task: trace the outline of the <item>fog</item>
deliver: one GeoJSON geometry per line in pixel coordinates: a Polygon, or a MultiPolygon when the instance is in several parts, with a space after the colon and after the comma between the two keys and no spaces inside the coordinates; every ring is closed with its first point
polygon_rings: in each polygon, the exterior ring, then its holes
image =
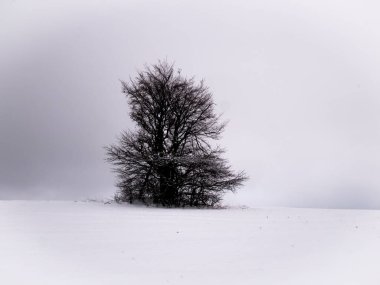
{"type": "Polygon", "coordinates": [[[374,1],[158,1],[80,1],[15,1],[2,0],[0,7],[0,199],[70,199],[111,198],[116,190],[114,176],[105,160],[104,146],[115,142],[122,130],[134,128],[128,116],[128,107],[119,80],[128,80],[147,64],[155,63],[160,59],[166,59],[182,70],[182,74],[205,80],[213,94],[218,111],[230,122],[219,144],[227,149],[226,155],[235,170],[245,170],[251,179],[237,193],[226,197],[227,202],[258,206],[320,207],[335,208],[380,208],[380,103],[378,78],[380,74],[380,20],[378,14],[380,4],[374,1]]]}

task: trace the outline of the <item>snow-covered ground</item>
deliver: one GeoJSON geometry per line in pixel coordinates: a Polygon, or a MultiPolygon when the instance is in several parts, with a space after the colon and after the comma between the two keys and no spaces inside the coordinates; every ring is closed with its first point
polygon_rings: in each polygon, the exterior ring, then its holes
{"type": "Polygon", "coordinates": [[[232,209],[214,210],[149,208],[133,206],[90,202],[62,202],[0,201],[0,284],[9,285],[36,284],[40,285],[73,284],[233,284],[322,284],[380,284],[380,211],[297,209],[232,209]]]}

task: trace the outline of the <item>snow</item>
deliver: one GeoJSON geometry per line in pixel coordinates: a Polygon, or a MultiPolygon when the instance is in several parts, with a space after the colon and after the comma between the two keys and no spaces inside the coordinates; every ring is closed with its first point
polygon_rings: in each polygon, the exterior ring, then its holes
{"type": "Polygon", "coordinates": [[[188,209],[166,209],[92,202],[24,201],[0,201],[0,284],[38,284],[92,284],[293,284],[380,284],[380,271],[378,267],[380,255],[380,212],[368,210],[334,210],[281,208],[245,209],[239,208],[212,210],[188,209]]]}

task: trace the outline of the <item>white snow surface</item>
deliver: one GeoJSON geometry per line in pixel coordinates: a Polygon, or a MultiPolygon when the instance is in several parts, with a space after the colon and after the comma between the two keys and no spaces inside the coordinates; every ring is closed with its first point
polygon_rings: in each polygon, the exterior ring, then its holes
{"type": "Polygon", "coordinates": [[[368,210],[340,210],[273,208],[252,209],[236,208],[212,210],[198,209],[169,209],[91,202],[25,201],[0,201],[0,284],[10,285],[35,284],[41,285],[70,284],[92,285],[101,284],[262,284],[380,284],[380,212],[368,210]]]}

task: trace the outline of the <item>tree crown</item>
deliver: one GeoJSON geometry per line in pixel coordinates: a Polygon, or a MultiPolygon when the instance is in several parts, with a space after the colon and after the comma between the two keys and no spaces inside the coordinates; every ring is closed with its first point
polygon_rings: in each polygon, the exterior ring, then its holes
{"type": "Polygon", "coordinates": [[[188,79],[166,62],[160,62],[139,72],[136,78],[127,82],[122,81],[123,91],[127,96],[131,108],[130,115],[131,119],[135,122],[137,127],[135,132],[124,132],[118,146],[111,146],[107,148],[108,160],[114,164],[119,180],[118,185],[120,189],[119,197],[130,202],[137,199],[147,203],[161,204],[167,206],[201,206],[214,205],[219,202],[223,193],[227,190],[233,191],[247,178],[243,172],[236,174],[232,172],[225,159],[221,158],[222,149],[212,147],[210,140],[218,140],[225,127],[225,123],[219,123],[220,116],[216,115],[211,94],[203,81],[197,84],[193,78],[188,79]]]}

